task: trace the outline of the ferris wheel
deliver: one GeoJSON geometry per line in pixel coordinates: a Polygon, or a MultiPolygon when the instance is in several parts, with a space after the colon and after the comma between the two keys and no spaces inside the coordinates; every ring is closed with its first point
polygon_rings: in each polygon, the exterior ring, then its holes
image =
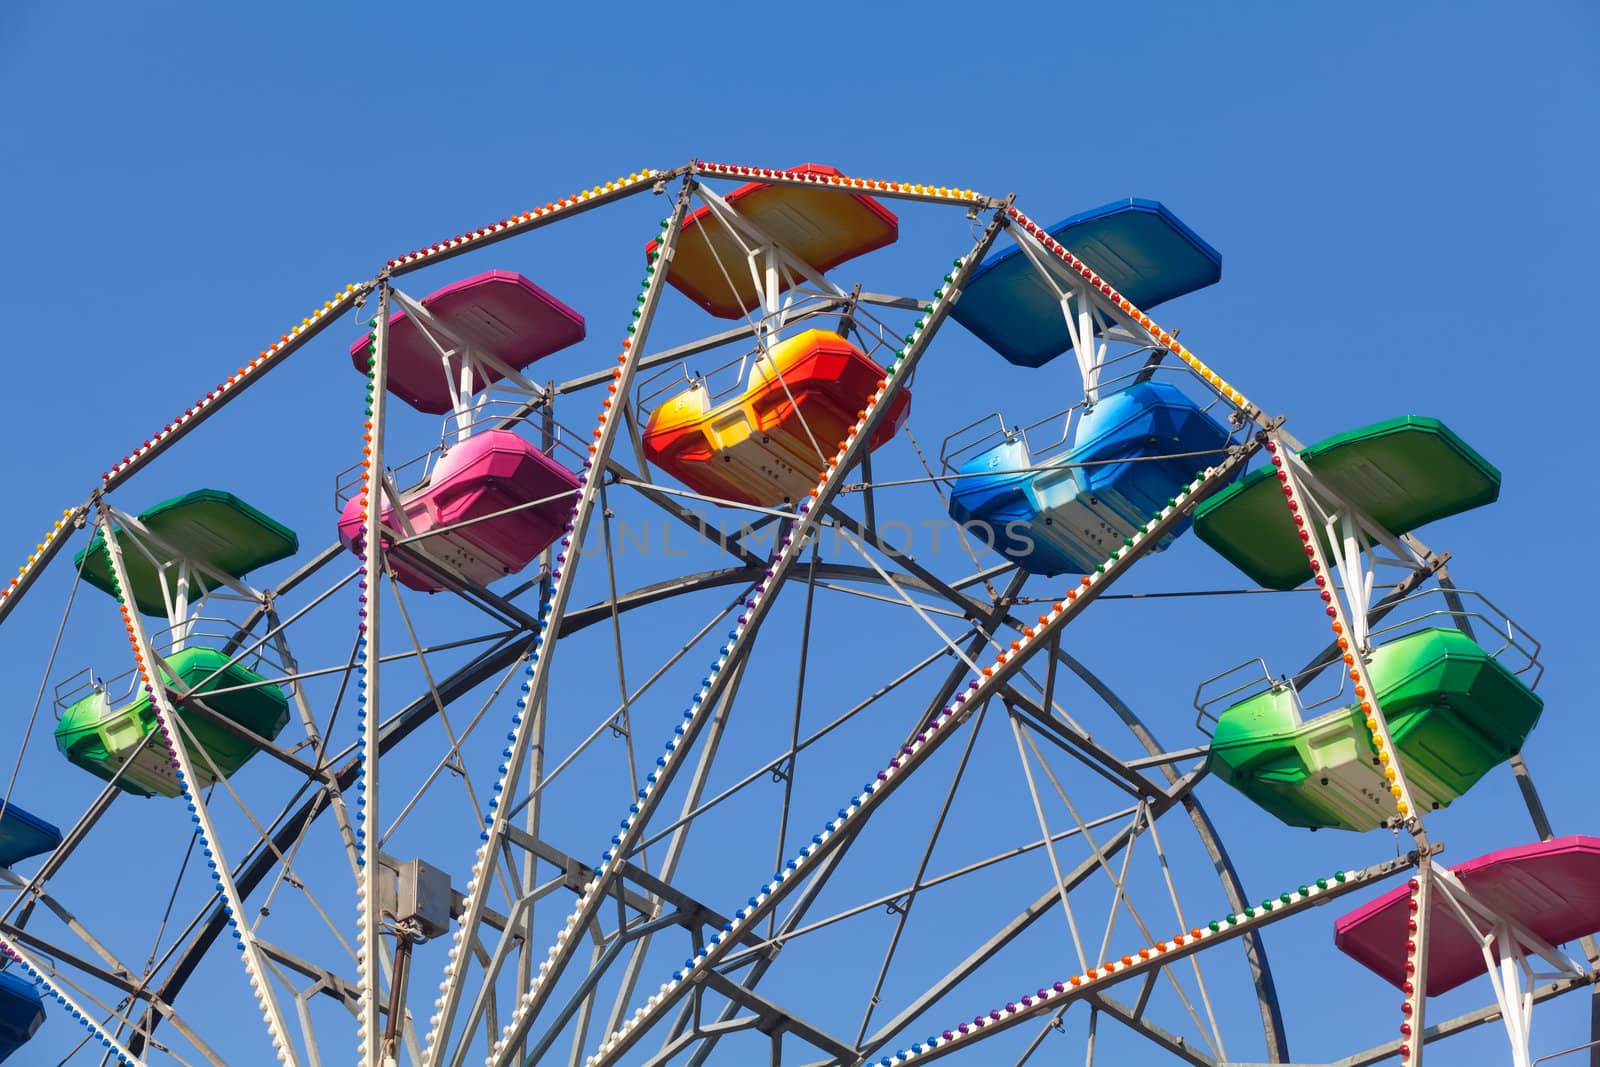
{"type": "Polygon", "coordinates": [[[0,595],[0,639],[35,651],[37,692],[0,817],[0,878],[13,892],[0,919],[0,1056],[135,1064],[664,1064],[1157,1063],[1420,1062],[1429,1043],[1503,1017],[1514,1062],[1528,1064],[1532,1005],[1596,983],[1600,839],[1555,836],[1518,752],[1541,716],[1539,644],[1413,531],[1495,501],[1501,473],[1444,422],[1417,414],[1386,418],[1308,445],[1148,314],[1221,278],[1221,255],[1162,203],[1131,198],[1041,226],[1006,196],[849,176],[824,165],[771,169],[698,162],[633,173],[389,260],[373,279],[344,287],[107,470],[87,500],[64,510],[0,595]],[[1162,582],[1203,556],[1308,625],[1295,662],[1272,665],[1236,631],[1186,632],[1215,670],[1161,681],[1192,709],[1136,708],[1091,639],[1113,598],[1139,670],[1161,672],[1162,582]],[[1319,923],[1342,951],[1402,991],[1387,1038],[1370,1048],[1302,1049],[1282,1005],[1269,927],[1319,923]],[[625,251],[640,273],[630,306],[590,308],[565,291],[560,252],[598,210],[648,221],[625,251]],[[1459,796],[1516,784],[1538,840],[1445,867],[1433,820],[1459,796]],[[1234,831],[1204,807],[1218,796],[1250,804],[1252,845],[1316,828],[1320,867],[1248,892],[1228,850],[1234,831]],[[237,399],[281,380],[301,399],[336,398],[345,420],[290,416],[263,430],[237,399]],[[1427,1000],[1472,982],[1493,1002],[1439,1023],[1427,1000]],[[980,382],[1001,370],[1021,386],[986,394],[980,382]]]}

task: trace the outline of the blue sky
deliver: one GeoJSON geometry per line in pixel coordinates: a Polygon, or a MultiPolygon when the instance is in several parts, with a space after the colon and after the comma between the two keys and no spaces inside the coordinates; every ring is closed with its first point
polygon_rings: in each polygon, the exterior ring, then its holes
{"type": "MultiPolygon", "coordinates": [[[[371,276],[387,257],[635,169],[701,158],[775,166],[816,159],[858,174],[1014,193],[1042,221],[1131,195],[1163,200],[1224,254],[1224,282],[1156,316],[1306,441],[1401,413],[1441,417],[1505,473],[1500,503],[1423,533],[1452,553],[1457,582],[1483,591],[1544,642],[1546,714],[1525,751],[1560,833],[1597,832],[1590,788],[1595,737],[1586,669],[1595,635],[1587,533],[1596,519],[1586,430],[1596,375],[1588,355],[1598,214],[1594,183],[1600,18],[1583,3],[1355,5],[961,5],[884,3],[844,8],[475,5],[470,11],[400,3],[359,12],[285,3],[248,12],[62,3],[0,10],[5,257],[0,278],[9,349],[10,505],[0,512],[0,552],[22,557],[61,508],[83,501],[99,473],[343,283],[371,276]]],[[[331,341],[295,383],[243,405],[231,453],[134,483],[121,502],[134,510],[230,465],[261,494],[287,501],[305,484],[320,502],[354,454],[312,427],[347,412],[353,379],[331,341]]],[[[1195,742],[1181,709],[1203,675],[1266,650],[1289,606],[1176,605],[1161,625],[1205,636],[1206,647],[1176,650],[1164,678],[1142,678],[1132,606],[1107,604],[1080,624],[1097,664],[1169,711],[1148,712],[1175,746],[1195,742]]],[[[591,223],[534,280],[568,277],[602,349],[621,320],[653,209],[591,223]]],[[[1254,892],[1339,863],[1373,862],[1387,845],[1351,838],[1290,839],[1213,784],[1204,797],[1254,892]]],[[[929,371],[927,411],[954,427],[967,391],[1019,417],[1047,412],[1032,384],[959,334],[944,372],[929,371]]],[[[1440,823],[1451,861],[1532,838],[1508,771],[1498,770],[1440,823]]],[[[1398,997],[1332,951],[1329,913],[1280,928],[1286,958],[1318,952],[1349,985],[1338,1004],[1372,1018],[1372,1042],[1391,1032],[1398,997]]],[[[1317,966],[1284,975],[1295,1055],[1318,1062],[1356,1049],[1318,1010],[1317,966]]],[[[1159,563],[1147,588],[1200,588],[1239,580],[1188,542],[1159,563]]],[[[1538,1051],[1585,1041],[1584,1007],[1573,996],[1535,1018],[1538,1051]]],[[[25,712],[37,684],[37,647],[0,632],[0,654],[25,712]]],[[[51,817],[59,757],[35,737],[20,782],[51,817]]],[[[1449,1051],[1449,1063],[1503,1063],[1495,1032],[1449,1051]]],[[[897,277],[938,276],[938,257],[890,261],[897,277]]],[[[39,1042],[61,1056],[74,1035],[55,1018],[39,1042]]],[[[21,744],[20,718],[0,730],[0,751],[21,744]]],[[[327,540],[332,523],[300,531],[308,548],[327,540]]]]}

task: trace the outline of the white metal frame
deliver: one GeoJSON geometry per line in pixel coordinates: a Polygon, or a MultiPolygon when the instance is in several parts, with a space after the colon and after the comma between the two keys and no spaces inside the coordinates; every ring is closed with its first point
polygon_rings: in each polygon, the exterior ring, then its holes
{"type": "Polygon", "coordinates": [[[1538,936],[1515,917],[1504,914],[1473,894],[1454,872],[1438,866],[1434,869],[1435,889],[1449,906],[1449,913],[1471,934],[1481,951],[1511,1047],[1513,1067],[1532,1067],[1530,1047],[1534,982],[1556,978],[1587,979],[1588,970],[1538,936]],[[1529,959],[1535,956],[1549,965],[1549,970],[1535,970],[1529,959]]]}
{"type": "Polygon", "coordinates": [[[396,288],[391,287],[386,291],[417,325],[419,330],[439,356],[442,373],[449,389],[458,439],[464,440],[470,435],[493,391],[498,388],[508,388],[532,401],[545,400],[545,392],[542,387],[503,361],[469,344],[420,303],[396,288]],[[451,360],[460,360],[458,374],[451,374],[451,360]],[[501,377],[496,381],[490,382],[486,370],[492,370],[501,377]]]}

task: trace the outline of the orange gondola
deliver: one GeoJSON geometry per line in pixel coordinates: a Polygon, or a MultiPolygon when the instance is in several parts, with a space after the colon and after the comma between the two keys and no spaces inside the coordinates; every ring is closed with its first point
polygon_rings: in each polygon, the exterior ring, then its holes
{"type": "MultiPolygon", "coordinates": [[[[805,496],[856,420],[883,374],[883,369],[844,336],[814,328],[774,345],[755,361],[747,388],[730,399],[714,403],[704,382],[697,382],[653,410],[642,440],[647,459],[697,492],[740,503],[763,506],[795,501],[805,496]]],[[[894,399],[868,444],[874,450],[891,439],[909,413],[910,394],[903,389],[894,399]]]]}

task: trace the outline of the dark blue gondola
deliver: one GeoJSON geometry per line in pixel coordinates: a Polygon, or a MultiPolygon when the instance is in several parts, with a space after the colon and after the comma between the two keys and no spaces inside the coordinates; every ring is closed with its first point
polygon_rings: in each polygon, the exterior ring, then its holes
{"type": "MultiPolygon", "coordinates": [[[[45,1011],[37,986],[30,980],[12,971],[0,971],[0,1061],[4,1061],[31,1039],[44,1021],[45,1011]]],[[[9,868],[26,859],[52,851],[62,842],[62,835],[58,828],[13,803],[7,802],[0,817],[0,866],[9,868]]]]}
{"type": "Polygon", "coordinates": [[[41,997],[34,983],[11,971],[0,972],[0,1061],[4,1061],[32,1038],[44,1021],[45,1012],[41,997]]]}
{"type": "Polygon", "coordinates": [[[58,828],[13,803],[7,802],[0,817],[0,866],[11,867],[22,860],[51,851],[61,843],[62,835],[58,828]]]}
{"type": "MultiPolygon", "coordinates": [[[[1050,228],[1048,233],[1087,264],[1135,306],[1147,310],[1183,294],[1214,284],[1221,278],[1221,255],[1158,201],[1128,198],[1071,217],[1050,228]]],[[[986,259],[973,275],[951,313],[954,318],[1011,363],[1027,367],[1040,367],[1073,347],[1058,296],[1018,247],[986,259]]]]}
{"type": "MultiPolygon", "coordinates": [[[[1229,432],[1176,387],[1165,383],[1141,382],[1107,395],[1081,415],[1068,450],[1034,464],[1025,440],[1013,437],[963,463],[950,498],[950,514],[973,536],[1034,574],[1089,573],[1192,480],[1197,471],[1215,462],[1229,443],[1229,432]]],[[[1189,526],[1187,518],[1155,547],[1160,551],[1189,526]]]]}

